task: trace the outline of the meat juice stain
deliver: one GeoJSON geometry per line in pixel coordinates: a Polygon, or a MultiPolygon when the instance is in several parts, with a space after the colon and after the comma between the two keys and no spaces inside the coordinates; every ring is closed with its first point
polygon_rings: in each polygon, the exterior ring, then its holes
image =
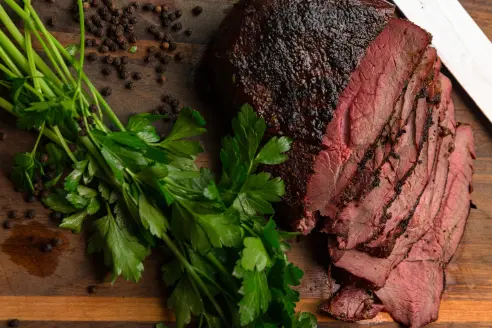
{"type": "Polygon", "coordinates": [[[11,261],[27,270],[31,274],[38,277],[46,277],[52,275],[58,266],[59,262],[59,257],[67,246],[68,242],[61,233],[50,229],[38,222],[34,221],[27,224],[16,224],[12,229],[10,235],[1,246],[2,251],[9,255],[11,261]],[[54,244],[51,252],[44,252],[43,249],[47,244],[52,244],[55,238],[61,239],[61,245],[55,246],[54,244]]]}

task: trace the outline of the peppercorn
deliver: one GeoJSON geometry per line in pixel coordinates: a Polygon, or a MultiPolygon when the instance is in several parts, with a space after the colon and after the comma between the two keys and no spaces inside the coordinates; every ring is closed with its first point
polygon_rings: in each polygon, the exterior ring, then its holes
{"type": "Polygon", "coordinates": [[[45,244],[47,245],[43,246],[43,252],[48,253],[50,253],[53,249],[52,245],[50,244],[45,244]]]}
{"type": "Polygon", "coordinates": [[[88,293],[93,294],[97,292],[97,290],[96,286],[92,285],[89,285],[87,289],[88,293]]]}
{"type": "Polygon", "coordinates": [[[61,220],[63,216],[61,212],[52,212],[51,215],[51,219],[56,220],[54,221],[59,221],[61,220]]]}
{"type": "Polygon", "coordinates": [[[151,56],[147,56],[145,59],[145,60],[147,63],[151,63],[155,61],[155,57],[151,56]]]}
{"type": "Polygon", "coordinates": [[[131,2],[130,5],[131,6],[135,8],[135,9],[139,9],[140,7],[140,3],[136,2],[131,2]]]}
{"type": "Polygon", "coordinates": [[[152,3],[146,3],[145,5],[144,3],[143,9],[146,11],[150,11],[154,10],[154,6],[155,7],[152,3]]]}
{"type": "Polygon", "coordinates": [[[136,17],[132,17],[129,19],[129,23],[134,25],[134,23],[135,25],[138,21],[136,17]]]}
{"type": "Polygon", "coordinates": [[[165,33],[163,40],[164,41],[171,43],[173,40],[173,38],[171,34],[169,33],[165,33]]]}
{"type": "Polygon", "coordinates": [[[33,209],[31,209],[27,211],[26,210],[25,217],[29,219],[33,219],[35,218],[37,214],[35,210],[33,209]]]}
{"type": "Polygon", "coordinates": [[[40,162],[44,164],[48,162],[49,158],[48,154],[42,154],[40,158],[40,162]]]}
{"type": "Polygon", "coordinates": [[[187,36],[191,36],[193,32],[194,31],[190,28],[189,28],[185,30],[185,35],[187,36]]]}
{"type": "Polygon", "coordinates": [[[158,65],[155,69],[157,73],[162,74],[160,73],[164,73],[166,70],[166,69],[163,65],[158,65]]]}
{"type": "Polygon", "coordinates": [[[196,16],[200,15],[203,11],[203,8],[201,6],[197,6],[192,9],[192,13],[196,16]]]}
{"type": "Polygon", "coordinates": [[[179,9],[175,11],[175,14],[176,18],[180,18],[181,17],[183,13],[182,14],[182,10],[179,10],[179,9]]]}
{"type": "Polygon", "coordinates": [[[157,83],[162,84],[166,83],[167,82],[167,78],[163,75],[159,75],[157,78],[157,83]]]}
{"type": "Polygon", "coordinates": [[[87,122],[89,125],[93,125],[94,123],[94,118],[92,116],[88,116],[87,118],[87,122]]]}
{"type": "Polygon", "coordinates": [[[165,50],[169,49],[170,45],[169,42],[164,42],[162,43],[161,44],[161,49],[165,50]]]}
{"type": "Polygon", "coordinates": [[[127,79],[129,76],[130,75],[128,71],[126,70],[124,70],[119,73],[119,77],[122,79],[127,79]]]}
{"type": "Polygon", "coordinates": [[[101,45],[101,41],[98,39],[93,39],[93,46],[95,47],[99,47],[101,45]]]}
{"type": "Polygon", "coordinates": [[[120,21],[122,25],[127,25],[129,23],[129,19],[127,17],[123,17],[120,21]]]}
{"type": "Polygon", "coordinates": [[[184,59],[184,53],[182,52],[178,52],[175,56],[176,60],[181,61],[184,59]]]}
{"type": "Polygon", "coordinates": [[[18,319],[12,319],[8,320],[8,326],[11,327],[19,327],[19,323],[20,323],[18,319]]]}
{"type": "Polygon", "coordinates": [[[93,45],[92,39],[86,39],[85,42],[85,46],[88,47],[92,47],[93,45]]]}
{"type": "Polygon", "coordinates": [[[165,34],[161,31],[159,31],[153,36],[155,36],[155,40],[158,41],[162,41],[164,37],[165,34]]]}
{"type": "Polygon", "coordinates": [[[105,97],[107,97],[111,95],[112,91],[113,90],[109,87],[106,87],[102,89],[101,94],[105,97]]]}
{"type": "Polygon", "coordinates": [[[125,64],[121,64],[118,68],[119,71],[121,72],[127,70],[127,65],[125,64]]]}
{"type": "Polygon", "coordinates": [[[163,51],[158,51],[155,53],[155,57],[159,59],[162,59],[165,55],[163,51]]]}
{"type": "Polygon", "coordinates": [[[130,15],[134,13],[135,11],[135,7],[131,6],[130,6],[126,8],[126,13],[130,15]]]}
{"type": "Polygon", "coordinates": [[[162,7],[160,5],[156,5],[158,6],[155,6],[153,10],[154,12],[159,14],[160,13],[162,12],[162,7]]]}
{"type": "Polygon", "coordinates": [[[156,48],[155,46],[151,46],[147,48],[147,52],[150,54],[152,54],[156,52],[156,48]]]}
{"type": "Polygon", "coordinates": [[[108,21],[108,23],[111,19],[112,16],[109,12],[107,13],[106,14],[102,16],[102,18],[104,21],[108,21]]]}
{"type": "Polygon", "coordinates": [[[125,27],[121,25],[117,25],[116,27],[115,34],[118,36],[123,35],[124,31],[125,31],[125,27]]]}
{"type": "Polygon", "coordinates": [[[111,19],[111,23],[116,25],[119,24],[120,20],[119,17],[115,16],[112,16],[111,19]]]}
{"type": "Polygon", "coordinates": [[[178,100],[174,98],[173,97],[169,103],[172,107],[179,106],[179,100],[178,100]]]}
{"type": "Polygon", "coordinates": [[[122,56],[121,58],[121,62],[123,65],[127,65],[129,62],[129,60],[128,56],[122,56]]]}
{"type": "Polygon", "coordinates": [[[69,150],[73,153],[75,153],[77,149],[75,144],[69,144],[68,149],[69,147],[69,150]]]}
{"type": "Polygon", "coordinates": [[[26,202],[29,203],[35,203],[36,201],[36,197],[34,195],[30,195],[26,198],[26,202]]]}
{"type": "Polygon", "coordinates": [[[92,0],[91,2],[91,6],[94,7],[98,7],[100,5],[100,1],[98,0],[92,0]]]}
{"type": "Polygon", "coordinates": [[[98,37],[102,37],[104,34],[104,32],[103,28],[98,28],[94,34],[98,37]]]}
{"type": "Polygon", "coordinates": [[[129,24],[125,26],[126,31],[129,32],[134,32],[135,30],[135,26],[133,24],[129,24]]]}
{"type": "Polygon", "coordinates": [[[119,17],[121,17],[125,14],[124,13],[123,9],[119,8],[116,8],[116,5],[114,11],[113,9],[113,14],[119,17]]]}
{"type": "Polygon", "coordinates": [[[169,10],[169,6],[167,5],[162,5],[162,8],[163,12],[168,12],[169,10]]]}
{"type": "Polygon", "coordinates": [[[62,240],[58,238],[53,238],[51,242],[52,246],[57,247],[62,245],[62,240]]]}
{"type": "Polygon", "coordinates": [[[108,76],[111,74],[111,70],[109,66],[106,66],[102,68],[101,72],[103,75],[108,76]]]}
{"type": "Polygon", "coordinates": [[[162,63],[166,65],[170,63],[172,59],[172,57],[167,55],[163,56],[161,59],[161,63],[162,63]]]}
{"type": "Polygon", "coordinates": [[[137,41],[137,36],[135,34],[131,34],[129,37],[129,42],[132,43],[136,43],[137,41]]]}
{"type": "Polygon", "coordinates": [[[169,19],[165,18],[163,20],[162,18],[161,24],[163,27],[167,27],[171,26],[172,22],[169,19]]]}
{"type": "MultiPolygon", "coordinates": [[[[126,40],[125,42],[123,42],[118,46],[123,50],[127,50],[129,48],[129,44],[126,40]]],[[[117,49],[113,50],[116,51],[116,50],[117,49]]]]}
{"type": "Polygon", "coordinates": [[[48,24],[53,27],[55,26],[57,21],[56,16],[51,16],[49,20],[48,19],[48,24]]]}
{"type": "Polygon", "coordinates": [[[5,141],[6,139],[7,134],[5,132],[1,131],[0,134],[0,141],[5,141]]]}
{"type": "Polygon", "coordinates": [[[133,81],[128,81],[125,85],[126,88],[130,90],[134,89],[135,85],[133,81]]]}
{"type": "Polygon", "coordinates": [[[87,135],[87,130],[84,128],[82,128],[79,132],[79,136],[84,137],[88,136],[87,135]]]}
{"type": "Polygon", "coordinates": [[[135,72],[133,75],[133,79],[136,80],[141,80],[142,78],[142,74],[139,72],[135,72]]]}
{"type": "Polygon", "coordinates": [[[170,104],[173,98],[169,95],[165,94],[167,95],[165,95],[162,97],[162,101],[168,104],[170,104]]]}
{"type": "Polygon", "coordinates": [[[172,42],[170,42],[169,50],[172,51],[176,50],[177,46],[176,43],[172,42]]]}
{"type": "Polygon", "coordinates": [[[13,219],[17,219],[19,216],[19,212],[17,210],[13,210],[8,213],[8,218],[13,219]]]}
{"type": "Polygon", "coordinates": [[[4,229],[11,229],[12,227],[12,222],[11,220],[8,220],[4,221],[3,225],[4,229]]]}
{"type": "Polygon", "coordinates": [[[171,13],[167,15],[167,19],[171,21],[171,22],[175,20],[176,20],[176,16],[175,13],[171,13]]]}

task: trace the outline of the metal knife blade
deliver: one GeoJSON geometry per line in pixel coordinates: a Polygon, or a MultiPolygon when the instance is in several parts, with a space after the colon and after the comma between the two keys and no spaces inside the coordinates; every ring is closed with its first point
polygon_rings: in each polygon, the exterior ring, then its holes
{"type": "Polygon", "coordinates": [[[492,43],[457,0],[394,0],[395,4],[399,7],[409,20],[425,29],[433,35],[433,44],[443,62],[470,96],[480,108],[492,123],[492,43]]]}

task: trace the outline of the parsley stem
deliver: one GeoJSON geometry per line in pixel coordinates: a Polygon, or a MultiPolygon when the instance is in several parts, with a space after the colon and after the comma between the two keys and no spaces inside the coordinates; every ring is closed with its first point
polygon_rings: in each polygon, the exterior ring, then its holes
{"type": "Polygon", "coordinates": [[[57,136],[60,141],[61,145],[71,160],[75,163],[79,162],[78,161],[70,150],[61,132],[58,127],[59,126],[54,126],[53,129],[55,132],[57,136]]]}
{"type": "Polygon", "coordinates": [[[43,123],[40,130],[35,144],[32,151],[31,150],[31,155],[33,158],[35,154],[40,141],[43,134],[44,134],[45,124],[46,123],[43,123]]]}
{"type": "Polygon", "coordinates": [[[0,46],[0,57],[5,63],[8,67],[11,72],[18,76],[22,76],[22,72],[20,72],[16,65],[15,65],[7,54],[4,50],[3,47],[0,46]]]}

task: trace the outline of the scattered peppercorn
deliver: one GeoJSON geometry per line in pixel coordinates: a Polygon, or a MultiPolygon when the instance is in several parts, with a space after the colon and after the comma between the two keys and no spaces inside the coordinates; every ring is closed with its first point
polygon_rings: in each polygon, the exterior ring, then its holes
{"type": "Polygon", "coordinates": [[[170,13],[169,15],[168,13],[167,19],[171,21],[172,23],[172,21],[176,20],[176,16],[175,13],[170,13]]]}
{"type": "Polygon", "coordinates": [[[128,24],[127,26],[126,24],[126,28],[125,26],[127,32],[134,32],[135,30],[135,26],[132,24],[128,24]]]}
{"type": "Polygon", "coordinates": [[[110,65],[112,64],[114,60],[112,56],[108,55],[104,57],[104,61],[105,63],[110,65]]]}
{"type": "Polygon", "coordinates": [[[155,57],[151,56],[147,56],[145,59],[145,60],[147,63],[151,63],[155,61],[155,57]]]}
{"type": "Polygon", "coordinates": [[[93,46],[95,47],[99,47],[101,45],[101,41],[98,39],[93,39],[93,46]]]}
{"type": "Polygon", "coordinates": [[[192,13],[197,16],[201,14],[203,12],[203,8],[201,6],[197,6],[192,9],[192,13]]]}
{"type": "Polygon", "coordinates": [[[113,63],[114,66],[119,67],[121,64],[121,59],[119,58],[114,58],[113,63]]]}
{"type": "Polygon", "coordinates": [[[163,27],[167,27],[171,26],[172,22],[172,21],[167,18],[163,18],[165,19],[162,19],[161,24],[163,27]]]}
{"type": "Polygon", "coordinates": [[[171,62],[172,58],[171,56],[165,55],[165,56],[161,58],[161,63],[165,64],[169,64],[171,62]]]}
{"type": "Polygon", "coordinates": [[[53,238],[51,242],[52,246],[57,247],[62,245],[62,240],[58,238],[53,238]]]}
{"type": "Polygon", "coordinates": [[[178,100],[174,98],[173,97],[169,103],[172,107],[179,106],[179,100],[178,100]]]}
{"type": "Polygon", "coordinates": [[[87,118],[87,122],[89,125],[93,125],[94,123],[94,118],[92,116],[88,116],[87,118]]]}
{"type": "Polygon", "coordinates": [[[45,244],[47,245],[43,246],[43,252],[48,253],[49,253],[53,250],[53,246],[50,244],[45,244]]]}
{"type": "Polygon", "coordinates": [[[147,52],[150,54],[152,54],[156,52],[157,48],[155,46],[151,46],[147,48],[147,52]]]}
{"type": "Polygon", "coordinates": [[[121,21],[120,19],[121,24],[126,25],[129,23],[129,19],[127,17],[123,17],[122,19],[121,17],[121,21]]]}
{"type": "Polygon", "coordinates": [[[132,17],[129,19],[129,23],[134,25],[134,23],[135,25],[138,21],[136,17],[132,17]]]}
{"type": "Polygon", "coordinates": [[[103,53],[107,53],[109,50],[108,46],[103,45],[103,46],[100,47],[100,52],[103,53]]]}
{"type": "Polygon", "coordinates": [[[37,214],[35,210],[33,209],[31,209],[27,211],[26,210],[25,217],[29,219],[33,219],[35,218],[37,214]]]}
{"type": "Polygon", "coordinates": [[[126,70],[122,70],[124,71],[120,71],[119,76],[122,79],[127,79],[129,76],[129,72],[126,70]]]}
{"type": "Polygon", "coordinates": [[[36,202],[36,197],[33,195],[29,195],[26,199],[27,203],[31,203],[31,204],[36,202]]]}
{"type": "Polygon", "coordinates": [[[87,130],[84,128],[79,131],[79,136],[84,137],[88,136],[87,135],[87,130]]]}
{"type": "Polygon", "coordinates": [[[130,43],[136,43],[137,41],[137,36],[135,34],[131,34],[128,39],[130,43]]]}
{"type": "Polygon", "coordinates": [[[169,43],[173,41],[173,38],[171,34],[169,33],[165,33],[163,41],[169,42],[169,43]]]}
{"type": "Polygon", "coordinates": [[[98,37],[102,37],[104,34],[104,32],[103,28],[98,28],[94,34],[98,37]]]}
{"type": "Polygon", "coordinates": [[[87,290],[89,292],[87,293],[93,294],[97,292],[97,290],[96,286],[92,285],[90,285],[87,290]]]}
{"type": "Polygon", "coordinates": [[[150,11],[154,10],[154,6],[155,8],[154,4],[150,3],[146,3],[145,5],[144,3],[143,9],[146,11],[150,11]]]}
{"type": "Polygon", "coordinates": [[[57,20],[56,16],[51,16],[48,21],[48,25],[52,26],[52,27],[56,26],[57,20]]]}
{"type": "Polygon", "coordinates": [[[119,17],[115,16],[112,16],[111,19],[111,23],[116,25],[119,24],[120,20],[119,17]]]}
{"type": "Polygon", "coordinates": [[[8,213],[8,218],[11,219],[17,219],[19,216],[19,212],[17,210],[13,210],[8,213]]]}
{"type": "Polygon", "coordinates": [[[155,57],[159,59],[161,59],[165,56],[164,52],[160,51],[158,51],[155,53],[155,57]]]}
{"type": "Polygon", "coordinates": [[[158,31],[154,36],[155,36],[156,41],[162,41],[165,35],[162,31],[158,31]]]}
{"type": "Polygon", "coordinates": [[[153,25],[149,27],[148,30],[151,34],[154,34],[158,31],[157,28],[153,25]]]}
{"type": "Polygon", "coordinates": [[[12,227],[12,222],[11,220],[8,220],[4,221],[3,225],[4,229],[11,229],[12,227]]]}
{"type": "Polygon", "coordinates": [[[52,212],[51,215],[51,219],[56,220],[54,221],[59,221],[61,220],[63,216],[61,212],[52,212]]]}
{"type": "Polygon", "coordinates": [[[11,327],[19,327],[19,323],[20,323],[18,319],[12,319],[8,320],[8,326],[11,327]]]}
{"type": "Polygon", "coordinates": [[[93,42],[92,39],[86,39],[85,42],[85,46],[87,47],[91,47],[93,46],[93,42]]]}
{"type": "Polygon", "coordinates": [[[91,6],[94,7],[98,7],[100,5],[100,1],[98,0],[92,0],[91,2],[91,6]]]}
{"type": "Polygon", "coordinates": [[[136,2],[132,2],[131,4],[130,2],[130,6],[134,7],[135,9],[139,9],[140,7],[140,3],[136,2]]]}
{"type": "MultiPolygon", "coordinates": [[[[122,43],[119,46],[121,49],[126,50],[129,48],[129,43],[126,41],[122,43]]],[[[117,49],[116,44],[115,46],[115,50],[114,51],[118,50],[117,49]]]]}
{"type": "Polygon", "coordinates": [[[184,53],[182,52],[178,52],[175,56],[176,60],[181,61],[184,59],[184,53]]]}
{"type": "Polygon", "coordinates": [[[5,132],[1,131],[0,134],[0,141],[5,141],[7,136],[7,134],[5,132]]]}
{"type": "Polygon", "coordinates": [[[88,59],[88,60],[92,62],[96,61],[98,57],[96,53],[95,52],[91,52],[90,54],[89,52],[88,59]]]}
{"type": "Polygon", "coordinates": [[[133,75],[133,79],[136,80],[141,80],[142,78],[142,74],[139,72],[135,72],[133,75]]]}
{"type": "Polygon", "coordinates": [[[113,90],[109,87],[106,87],[102,89],[101,94],[105,97],[107,97],[111,95],[112,91],[113,90]]]}
{"type": "Polygon", "coordinates": [[[162,7],[159,5],[158,5],[154,7],[153,11],[156,13],[161,13],[162,11],[162,7]]]}
{"type": "Polygon", "coordinates": [[[125,65],[127,65],[129,62],[129,58],[126,56],[122,56],[121,59],[121,63],[125,65]]]}
{"type": "Polygon", "coordinates": [[[160,84],[163,84],[167,82],[167,78],[163,75],[159,75],[157,78],[157,82],[160,84]]]}
{"type": "Polygon", "coordinates": [[[130,15],[134,13],[135,11],[135,7],[131,6],[130,6],[126,8],[126,13],[130,15]]]}
{"type": "Polygon", "coordinates": [[[127,65],[122,63],[118,68],[119,71],[121,72],[127,70],[127,65]]]}
{"type": "Polygon", "coordinates": [[[158,65],[155,69],[156,72],[160,74],[165,72],[166,70],[166,68],[162,65],[158,65]]]}
{"type": "Polygon", "coordinates": [[[89,111],[92,113],[97,113],[98,111],[98,109],[96,105],[95,104],[91,104],[89,107],[89,111]]]}
{"type": "Polygon", "coordinates": [[[111,74],[111,70],[109,66],[104,66],[106,67],[103,67],[102,71],[101,71],[103,75],[107,76],[111,74]]]}
{"type": "Polygon", "coordinates": [[[176,50],[177,46],[176,43],[172,42],[170,42],[169,50],[172,51],[176,50]]]}
{"type": "Polygon", "coordinates": [[[70,151],[73,153],[76,152],[77,149],[75,144],[69,144],[69,146],[68,146],[70,151]]]}
{"type": "Polygon", "coordinates": [[[169,6],[168,5],[164,5],[162,6],[163,12],[168,12],[169,10],[169,6]]]}
{"type": "Polygon", "coordinates": [[[126,88],[130,90],[134,89],[135,85],[133,81],[128,81],[125,85],[126,88]]]}
{"type": "Polygon", "coordinates": [[[191,36],[193,32],[194,31],[190,28],[189,28],[185,30],[185,35],[187,36],[191,36]]]}
{"type": "Polygon", "coordinates": [[[162,43],[161,44],[161,49],[166,50],[168,50],[170,46],[169,42],[164,42],[162,43]]]}
{"type": "Polygon", "coordinates": [[[49,158],[48,154],[42,154],[40,158],[40,162],[44,164],[48,162],[49,158]]]}

